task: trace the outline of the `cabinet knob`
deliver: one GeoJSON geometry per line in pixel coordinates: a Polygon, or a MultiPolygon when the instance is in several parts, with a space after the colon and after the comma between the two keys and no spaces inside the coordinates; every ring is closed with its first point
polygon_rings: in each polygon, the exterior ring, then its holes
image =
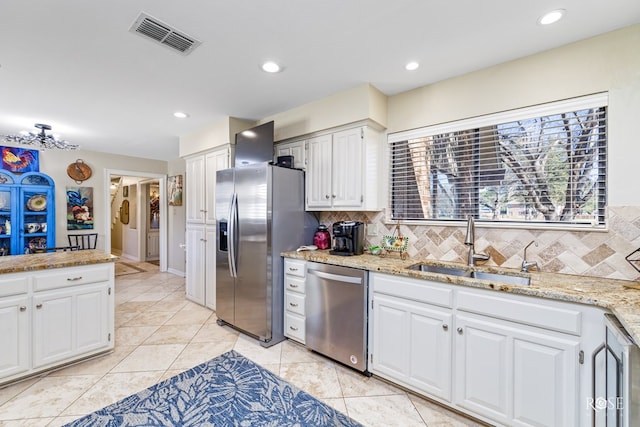
{"type": "Polygon", "coordinates": [[[290,329],[294,331],[296,331],[299,329],[297,327],[291,326],[290,325],[290,329]]]}
{"type": "Polygon", "coordinates": [[[325,195],[325,199],[329,199],[331,197],[329,195],[325,195]]]}
{"type": "Polygon", "coordinates": [[[447,324],[443,324],[442,326],[443,330],[447,331],[448,330],[448,326],[447,324]]]}
{"type": "Polygon", "coordinates": [[[25,306],[20,306],[19,309],[22,313],[23,312],[27,310],[27,307],[25,306]]]}
{"type": "Polygon", "coordinates": [[[336,198],[336,195],[334,194],[332,194],[332,198],[336,198]]]}
{"type": "Polygon", "coordinates": [[[458,334],[462,335],[463,333],[463,329],[462,327],[458,327],[457,330],[458,334]]]}
{"type": "Polygon", "coordinates": [[[37,304],[36,307],[37,309],[41,309],[43,305],[41,304],[37,304]]]}

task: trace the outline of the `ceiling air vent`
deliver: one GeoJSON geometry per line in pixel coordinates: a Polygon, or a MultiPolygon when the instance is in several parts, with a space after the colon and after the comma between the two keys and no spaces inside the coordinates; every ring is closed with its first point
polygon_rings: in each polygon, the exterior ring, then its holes
{"type": "Polygon", "coordinates": [[[140,14],[131,27],[129,31],[151,39],[161,44],[179,52],[184,55],[191,53],[201,42],[192,37],[149,15],[144,13],[140,14]]]}

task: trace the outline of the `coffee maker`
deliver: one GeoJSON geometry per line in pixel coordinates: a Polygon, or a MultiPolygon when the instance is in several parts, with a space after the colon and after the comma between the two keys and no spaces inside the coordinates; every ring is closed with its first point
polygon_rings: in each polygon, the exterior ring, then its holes
{"type": "Polygon", "coordinates": [[[358,255],[363,254],[364,250],[364,225],[362,222],[352,221],[339,221],[332,224],[333,238],[333,247],[329,254],[345,256],[358,255]]]}

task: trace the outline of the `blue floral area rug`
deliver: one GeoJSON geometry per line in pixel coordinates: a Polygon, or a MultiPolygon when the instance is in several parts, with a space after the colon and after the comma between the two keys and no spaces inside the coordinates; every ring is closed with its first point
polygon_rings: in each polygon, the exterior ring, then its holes
{"type": "Polygon", "coordinates": [[[216,426],[267,426],[271,427],[292,426],[361,426],[348,417],[288,383],[269,371],[262,368],[235,351],[231,351],[222,355],[77,420],[67,426],[216,426]]]}

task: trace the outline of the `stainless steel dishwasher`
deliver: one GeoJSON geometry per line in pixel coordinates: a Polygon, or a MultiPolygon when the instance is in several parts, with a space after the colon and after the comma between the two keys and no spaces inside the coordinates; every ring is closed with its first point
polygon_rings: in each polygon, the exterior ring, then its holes
{"type": "Polygon", "coordinates": [[[307,262],[307,276],[305,305],[306,319],[305,323],[307,347],[362,372],[367,372],[367,313],[368,271],[352,268],[311,262],[307,262]]]}

